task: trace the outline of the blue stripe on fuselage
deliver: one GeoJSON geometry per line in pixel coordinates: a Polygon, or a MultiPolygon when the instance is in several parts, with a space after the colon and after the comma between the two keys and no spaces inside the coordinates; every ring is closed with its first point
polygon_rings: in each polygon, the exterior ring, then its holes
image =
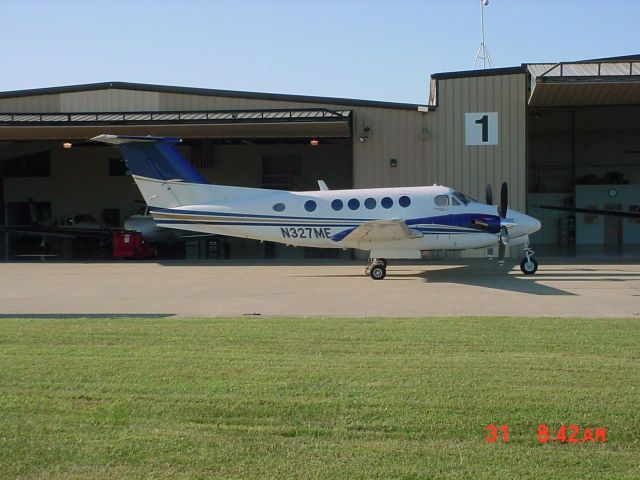
{"type": "MultiPolygon", "coordinates": [[[[151,207],[151,213],[158,213],[168,215],[189,215],[205,217],[200,219],[182,219],[160,218],[155,219],[157,224],[168,226],[182,224],[186,225],[201,224],[205,225],[294,227],[327,227],[344,228],[346,229],[332,236],[332,240],[339,241],[343,239],[362,223],[377,220],[375,219],[297,216],[234,213],[226,212],[210,212],[199,210],[188,210],[151,207]],[[219,217],[214,220],[206,217],[219,217]],[[221,221],[220,217],[230,219],[221,221]],[[249,221],[254,219],[263,221],[249,221]],[[349,222],[354,222],[350,226],[349,222]]],[[[496,215],[476,213],[465,213],[461,214],[448,214],[436,216],[414,218],[405,220],[406,225],[423,233],[435,234],[486,233],[498,233],[500,229],[500,218],[496,215]],[[488,227],[482,227],[472,222],[483,222],[488,227]]]]}

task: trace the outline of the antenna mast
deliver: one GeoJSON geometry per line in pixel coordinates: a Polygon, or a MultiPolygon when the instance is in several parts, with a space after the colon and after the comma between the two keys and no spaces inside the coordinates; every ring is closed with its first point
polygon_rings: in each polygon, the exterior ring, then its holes
{"type": "Polygon", "coordinates": [[[493,64],[487,47],[485,43],[484,26],[484,8],[489,5],[489,0],[480,0],[481,6],[481,42],[478,50],[476,56],[472,69],[476,70],[476,67],[481,61],[483,70],[487,68],[487,63],[490,68],[493,68],[493,64]]]}

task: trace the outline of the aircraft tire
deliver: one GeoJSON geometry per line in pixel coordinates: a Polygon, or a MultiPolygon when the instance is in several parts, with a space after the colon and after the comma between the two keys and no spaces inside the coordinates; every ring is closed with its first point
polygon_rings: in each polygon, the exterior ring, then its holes
{"type": "Polygon", "coordinates": [[[374,280],[381,280],[385,278],[386,274],[386,269],[384,266],[380,265],[375,265],[377,266],[372,267],[370,273],[371,278],[374,280]]]}
{"type": "Polygon", "coordinates": [[[536,259],[532,257],[529,259],[525,258],[521,261],[520,266],[521,270],[524,274],[531,275],[535,274],[538,268],[538,263],[536,259]]]}

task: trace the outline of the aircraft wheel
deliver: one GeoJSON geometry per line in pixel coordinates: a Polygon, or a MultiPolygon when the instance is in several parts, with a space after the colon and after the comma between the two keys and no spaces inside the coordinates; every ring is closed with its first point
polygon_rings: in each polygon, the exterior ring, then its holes
{"type": "Polygon", "coordinates": [[[520,265],[521,271],[525,274],[530,275],[535,274],[538,268],[538,263],[536,259],[532,257],[528,258],[524,258],[521,262],[520,265]]]}
{"type": "Polygon", "coordinates": [[[371,267],[370,275],[372,279],[377,280],[381,280],[385,278],[386,274],[386,268],[381,265],[377,265],[372,268],[371,267]]]}

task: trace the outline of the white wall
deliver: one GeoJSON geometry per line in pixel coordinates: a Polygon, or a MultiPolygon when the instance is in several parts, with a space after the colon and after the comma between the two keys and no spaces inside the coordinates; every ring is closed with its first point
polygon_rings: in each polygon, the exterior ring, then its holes
{"type": "MultiPolygon", "coordinates": [[[[628,211],[631,205],[640,206],[640,185],[578,185],[576,189],[576,207],[589,208],[589,207],[604,208],[606,204],[623,204],[622,211],[628,211]],[[618,193],[614,198],[609,197],[608,193],[611,188],[615,188],[618,193]]],[[[596,217],[593,223],[587,223],[585,214],[576,214],[576,244],[600,245],[605,243],[605,217],[601,215],[596,217]]],[[[623,243],[628,244],[640,244],[640,224],[634,219],[622,218],[622,225],[623,243]]]]}

